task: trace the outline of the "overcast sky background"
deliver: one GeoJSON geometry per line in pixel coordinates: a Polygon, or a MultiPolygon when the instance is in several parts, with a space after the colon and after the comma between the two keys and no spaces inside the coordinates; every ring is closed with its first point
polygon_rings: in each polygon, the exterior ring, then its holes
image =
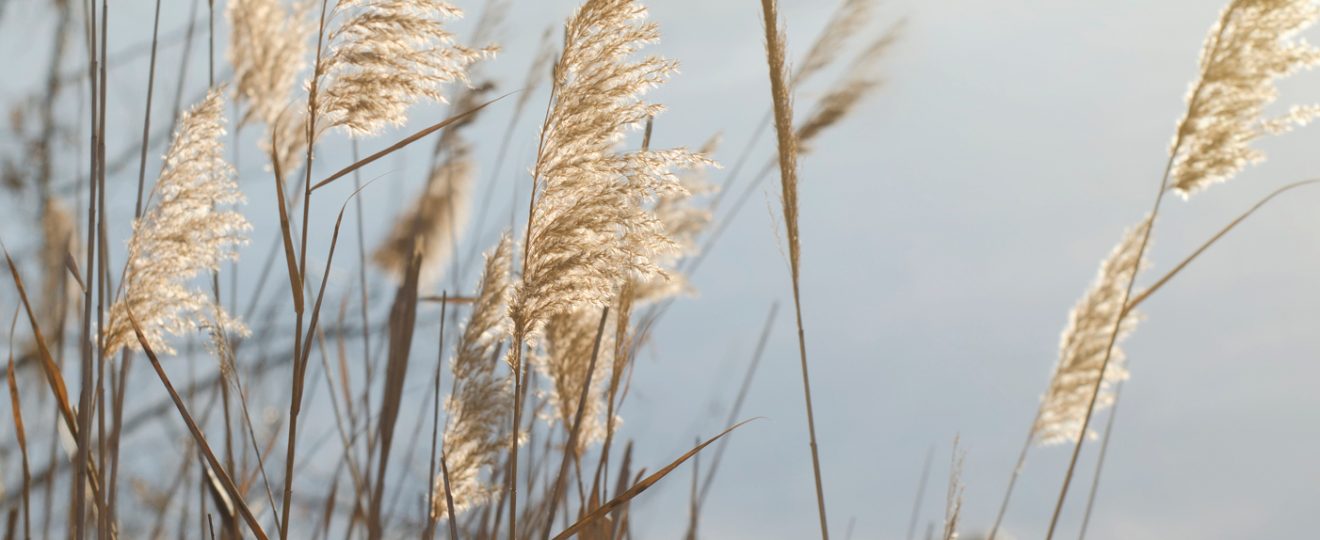
{"type": "MultiPolygon", "coordinates": [[[[1093,278],[1098,263],[1151,202],[1203,38],[1222,6],[1208,2],[895,1],[883,4],[869,37],[905,16],[908,28],[885,65],[887,85],[853,117],[827,134],[801,163],[802,293],[831,532],[856,538],[903,538],[927,449],[936,455],[919,528],[942,519],[951,440],[958,435],[966,451],[964,531],[988,529],[1053,364],[1068,311],[1093,278]]],[[[1132,370],[1089,537],[1141,540],[1308,537],[1320,498],[1319,352],[1319,186],[1291,193],[1273,203],[1215,247],[1145,305],[1147,317],[1126,345],[1132,370]]],[[[694,279],[701,296],[676,303],[639,361],[621,435],[639,441],[635,463],[654,470],[721,426],[771,303],[791,308],[787,266],[778,242],[775,181],[748,206],[694,279]]],[[[782,309],[743,415],[766,417],[735,433],[700,523],[707,538],[808,538],[818,533],[791,309],[782,309]]],[[[664,35],[651,50],[681,61],[682,73],[651,95],[669,108],[656,122],[654,146],[699,145],[717,131],[726,137],[716,159],[730,164],[769,105],[758,2],[669,0],[648,3],[664,35]]],[[[1275,187],[1320,173],[1315,156],[1320,133],[1311,128],[1261,144],[1270,160],[1186,202],[1171,198],[1156,229],[1148,280],[1165,272],[1214,231],[1275,187]]],[[[9,105],[41,88],[53,22],[44,2],[0,2],[0,104],[9,105]]],[[[1034,448],[1005,525],[1017,538],[1042,538],[1066,465],[1068,448],[1034,448]]],[[[562,22],[576,2],[515,0],[499,56],[483,68],[507,89],[519,84],[544,27],[562,22]]],[[[420,146],[365,171],[381,180],[364,192],[367,239],[380,239],[396,211],[424,180],[426,150],[420,146]]],[[[640,497],[634,513],[638,538],[676,538],[686,528],[689,469],[685,468],[640,497]]],[[[108,131],[112,156],[140,138],[146,68],[139,60],[112,67],[108,131]]],[[[278,230],[268,177],[256,159],[254,129],[241,142],[240,174],[255,232],[243,264],[257,266],[278,230]]],[[[506,215],[511,183],[525,181],[545,92],[540,89],[515,137],[500,182],[497,217],[506,215]]],[[[793,59],[800,56],[836,6],[831,0],[782,0],[793,59]]],[[[110,50],[124,50],[150,40],[151,1],[119,0],[111,9],[110,50]]],[[[512,104],[506,99],[472,128],[485,183],[512,104]]],[[[1088,444],[1062,526],[1063,538],[1075,535],[1098,444],[1088,444]]],[[[112,237],[125,238],[135,167],[111,180],[112,237]]],[[[179,46],[161,50],[155,114],[166,119],[178,76],[179,46]]],[[[1317,74],[1303,73],[1283,85],[1282,105],[1320,101],[1317,74]]],[[[313,230],[328,232],[347,188],[317,193],[313,230]]],[[[443,107],[413,108],[410,127],[363,142],[364,153],[442,117],[443,107]]],[[[30,209],[7,201],[3,238],[15,243],[30,235],[30,209]]],[[[205,86],[205,41],[197,42],[185,86],[190,100],[205,86]]],[[[319,175],[350,163],[342,136],[320,148],[319,175]]],[[[85,165],[85,140],[80,134],[61,170],[68,186],[85,165]]],[[[187,21],[187,2],[165,2],[161,33],[173,32],[187,21]]],[[[341,291],[356,279],[355,264],[338,258],[329,290],[341,291]]],[[[830,72],[797,95],[803,113],[835,74],[830,72]]],[[[126,453],[159,451],[159,440],[125,441],[126,453]]],[[[313,441],[334,429],[328,414],[304,435],[313,441]]],[[[142,395],[159,398],[158,383],[139,370],[142,395]]],[[[266,385],[262,399],[281,408],[280,383],[266,385]]],[[[328,244],[316,237],[309,250],[318,269],[328,244]]],[[[766,137],[750,163],[762,164],[774,151],[766,137]]],[[[420,326],[415,358],[433,359],[420,326]]],[[[13,133],[4,128],[0,150],[15,153],[13,133]]],[[[14,486],[16,459],[8,460],[3,478],[14,486]]],[[[380,314],[388,303],[384,284],[375,289],[380,314]]],[[[252,291],[251,271],[240,276],[240,291],[252,291]]],[[[15,296],[5,288],[0,305],[12,310],[15,296]]],[[[474,20],[480,1],[460,0],[474,20]]],[[[85,116],[71,95],[65,111],[85,116]]],[[[327,475],[336,462],[312,460],[327,475]]],[[[288,302],[277,287],[268,300],[288,302]]],[[[218,63],[227,39],[217,35],[218,63]]],[[[423,383],[408,388],[420,400],[423,383]]],[[[13,440],[6,422],[0,438],[13,440]]]]}

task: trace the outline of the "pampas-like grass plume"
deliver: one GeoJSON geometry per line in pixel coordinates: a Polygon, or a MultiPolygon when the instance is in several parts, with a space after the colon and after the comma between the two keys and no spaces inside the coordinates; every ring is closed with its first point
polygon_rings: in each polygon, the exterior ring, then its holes
{"type": "Polygon", "coordinates": [[[1320,11],[1310,0],[1234,0],[1223,12],[1218,22],[1210,31],[1202,52],[1199,78],[1190,91],[1186,115],[1179,122],[1173,145],[1172,189],[1186,197],[1212,184],[1228,180],[1250,163],[1263,160],[1264,154],[1249,144],[1263,135],[1283,132],[1293,126],[1308,123],[1320,110],[1317,106],[1295,107],[1281,118],[1262,119],[1262,110],[1277,98],[1276,80],[1320,63],[1320,51],[1294,36],[1315,22],[1320,11]]]}
{"type": "Polygon", "coordinates": [[[244,243],[250,226],[242,214],[224,207],[242,203],[244,199],[234,180],[234,169],[224,160],[222,141],[224,134],[223,95],[220,89],[213,89],[202,102],[183,115],[173,141],[164,158],[165,167],[151,197],[158,202],[133,225],[121,292],[110,310],[110,321],[103,337],[106,354],[112,355],[122,348],[140,348],[128,317],[130,312],[137,319],[152,349],[159,353],[174,354],[164,339],[166,334],[183,335],[208,325],[221,325],[231,334],[242,334],[246,331],[240,322],[224,313],[202,289],[189,287],[189,282],[201,272],[218,270],[222,261],[237,259],[236,247],[244,243]]]}
{"type": "Polygon", "coordinates": [[[875,0],[844,0],[821,33],[818,39],[814,42],[791,79],[790,86],[797,86],[829,66],[852,36],[864,28],[869,21],[874,10],[875,0]]]}
{"type": "Polygon", "coordinates": [[[313,29],[306,15],[307,5],[300,1],[291,10],[279,0],[232,0],[225,11],[231,27],[230,38],[229,59],[234,68],[235,88],[239,97],[248,101],[249,105],[239,124],[255,118],[273,126],[287,105],[300,73],[305,66],[309,39],[313,29]]]}
{"type": "Polygon", "coordinates": [[[336,5],[335,14],[347,19],[330,34],[331,53],[321,60],[316,72],[327,77],[318,104],[319,113],[326,119],[317,121],[323,128],[341,127],[358,136],[374,134],[387,125],[404,124],[406,109],[421,99],[445,101],[438,86],[455,81],[467,82],[467,67],[486,54],[495,52],[493,48],[475,50],[456,44],[453,35],[444,28],[445,21],[463,15],[458,8],[439,0],[342,0],[336,5]]]}
{"type": "Polygon", "coordinates": [[[460,143],[452,149],[448,158],[434,169],[423,193],[416,199],[412,207],[398,218],[386,239],[372,255],[376,265],[396,276],[401,276],[412,253],[414,237],[419,238],[423,255],[421,282],[432,282],[442,271],[444,266],[449,260],[455,246],[453,240],[459,236],[466,224],[475,166],[466,146],[460,143]]]}
{"type": "Polygon", "coordinates": [[[649,276],[661,271],[654,261],[657,256],[677,249],[658,218],[644,206],[658,195],[682,191],[672,170],[702,166],[707,160],[684,149],[624,152],[616,151],[627,128],[635,128],[662,108],[641,100],[642,93],[664,81],[677,67],[673,61],[652,56],[633,62],[628,58],[644,45],[659,39],[656,25],[641,21],[647,11],[634,0],[587,0],[570,19],[565,28],[564,49],[553,73],[553,99],[542,131],[533,176],[539,191],[529,218],[522,279],[516,287],[509,311],[518,336],[527,336],[553,316],[585,306],[606,306],[621,280],[631,272],[649,276]]]}
{"type": "Polygon", "coordinates": [[[1134,328],[1140,316],[1132,310],[1124,314],[1123,302],[1127,285],[1144,264],[1139,258],[1138,250],[1151,223],[1149,216],[1127,232],[1121,242],[1101,265],[1093,286],[1079,301],[1070,314],[1069,322],[1061,337],[1059,361],[1033,427],[1033,437],[1037,443],[1045,445],[1078,441],[1094,388],[1112,338],[1114,345],[1095,404],[1097,410],[1113,403],[1112,384],[1127,377],[1123,351],[1117,346],[1134,328]]]}
{"type": "MultiPolygon", "coordinates": [[[[668,192],[659,196],[652,210],[657,218],[663,225],[667,235],[675,244],[678,250],[657,256],[657,264],[664,270],[663,274],[630,277],[630,285],[623,290],[632,302],[641,303],[654,302],[693,291],[685,276],[677,270],[680,259],[696,254],[697,250],[696,239],[708,226],[712,217],[709,207],[694,205],[694,198],[714,193],[717,189],[706,180],[703,170],[692,170],[679,176],[679,182],[684,191],[668,192]]],[[[708,140],[697,152],[700,156],[711,156],[720,142],[717,135],[708,140]]]]}
{"type": "MultiPolygon", "coordinates": [[[[494,491],[494,487],[483,483],[480,478],[483,469],[498,467],[507,435],[509,410],[505,405],[510,399],[510,379],[496,374],[500,361],[495,352],[506,330],[506,308],[512,252],[511,236],[505,234],[487,260],[472,314],[464,329],[452,367],[454,389],[446,404],[449,417],[444,433],[444,454],[449,474],[450,489],[457,512],[485,502],[494,491]]],[[[442,476],[435,480],[432,515],[438,519],[448,516],[442,476]]]]}
{"type": "MultiPolygon", "coordinates": [[[[591,377],[577,441],[577,451],[604,439],[606,432],[606,402],[609,378],[613,364],[614,337],[610,331],[603,332],[594,372],[588,373],[600,319],[600,309],[583,308],[552,316],[545,326],[545,354],[533,361],[552,383],[547,397],[553,408],[545,413],[547,420],[562,424],[566,434],[570,432],[574,423],[583,386],[591,377]]],[[[617,323],[616,313],[611,313],[606,323],[607,329],[617,323]]]]}

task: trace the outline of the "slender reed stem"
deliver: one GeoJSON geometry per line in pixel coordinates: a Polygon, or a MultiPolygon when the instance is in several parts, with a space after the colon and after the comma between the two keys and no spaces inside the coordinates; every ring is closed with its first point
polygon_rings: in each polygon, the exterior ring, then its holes
{"type": "Polygon", "coordinates": [[[800,250],[798,224],[797,181],[797,151],[792,123],[791,99],[785,62],[783,35],[779,30],[779,19],[776,0],[761,0],[763,14],[771,91],[774,103],[775,123],[778,139],[779,166],[781,178],[783,211],[788,243],[799,353],[817,502],[822,540],[828,540],[828,524],[818,446],[816,435],[801,306],[800,281],[800,250]]]}
{"type": "Polygon", "coordinates": [[[1124,381],[1120,381],[1116,384],[1114,402],[1110,410],[1096,466],[1088,496],[1084,514],[1079,534],[1079,540],[1084,540],[1088,529],[1106,457],[1117,414],[1124,381]]]}

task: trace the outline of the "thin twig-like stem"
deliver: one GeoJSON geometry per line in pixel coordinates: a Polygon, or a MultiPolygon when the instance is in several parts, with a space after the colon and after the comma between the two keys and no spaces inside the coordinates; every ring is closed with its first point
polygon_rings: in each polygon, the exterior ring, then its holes
{"type": "Polygon", "coordinates": [[[143,197],[147,151],[149,144],[151,109],[153,96],[160,13],[161,0],[157,0],[155,4],[155,14],[154,18],[149,67],[146,102],[143,125],[143,133],[141,147],[139,174],[134,219],[141,217],[143,207],[143,197]]]}
{"type": "Polygon", "coordinates": [[[1116,384],[1114,402],[1110,410],[1098,457],[1096,466],[1088,496],[1084,514],[1079,534],[1079,540],[1084,540],[1088,529],[1106,457],[1117,414],[1124,381],[1121,380],[1116,384]]]}
{"type": "Polygon", "coordinates": [[[1034,440],[1035,432],[1034,427],[1036,420],[1039,416],[1039,411],[1037,416],[1033,418],[1032,425],[1032,429],[1029,429],[1011,476],[995,520],[987,540],[994,540],[1005,516],[1017,481],[1023,469],[1031,445],[1034,440]]]}
{"type": "Polygon", "coordinates": [[[905,538],[908,540],[913,540],[922,505],[924,498],[927,485],[934,452],[934,446],[930,446],[926,455],[918,487],[914,498],[914,502],[905,538]]]}
{"type": "Polygon", "coordinates": [[[542,538],[548,539],[554,526],[554,521],[561,492],[563,488],[564,479],[572,459],[577,454],[577,443],[587,404],[592,376],[595,370],[598,358],[600,346],[609,312],[607,305],[602,311],[582,389],[580,390],[573,421],[566,444],[562,452],[561,464],[554,483],[551,487],[550,496],[549,513],[542,538]]]}

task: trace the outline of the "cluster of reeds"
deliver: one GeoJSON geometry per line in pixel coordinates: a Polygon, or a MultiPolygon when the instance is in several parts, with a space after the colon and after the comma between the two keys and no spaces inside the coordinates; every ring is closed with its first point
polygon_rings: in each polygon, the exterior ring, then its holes
{"type": "MultiPolygon", "coordinates": [[[[709,228],[723,193],[709,184],[716,138],[696,150],[651,147],[651,132],[667,115],[645,95],[676,73],[677,61],[644,53],[661,35],[639,0],[586,0],[566,19],[557,48],[546,38],[515,99],[500,103],[499,88],[480,74],[480,61],[493,59],[509,1],[486,1],[468,45],[447,27],[464,12],[441,0],[234,0],[192,4],[186,29],[162,36],[157,0],[148,61],[146,110],[156,109],[157,48],[182,45],[184,54],[168,129],[144,113],[141,139],[122,160],[107,156],[107,73],[119,67],[107,52],[115,5],[56,2],[56,44],[36,160],[11,169],[15,197],[37,197],[41,233],[31,260],[8,258],[28,337],[20,341],[16,314],[6,375],[23,472],[21,489],[3,492],[8,536],[96,538],[180,536],[287,538],[330,535],[544,538],[628,538],[631,500],[719,439],[716,464],[738,416],[751,371],[725,430],[658,468],[633,463],[633,441],[616,440],[636,356],[671,302],[694,291],[689,278],[756,185],[780,169],[796,307],[800,303],[795,160],[879,86],[878,62],[897,34],[891,29],[865,48],[804,119],[794,120],[789,105],[794,88],[836,63],[836,53],[869,25],[871,0],[844,0],[795,73],[789,74],[781,32],[770,32],[771,110],[779,151],[714,230],[709,228]],[[467,283],[460,244],[479,249],[500,167],[484,178],[466,131],[488,106],[515,109],[498,152],[504,162],[518,119],[548,73],[549,98],[532,157],[526,209],[489,249],[478,281],[467,283]],[[428,137],[434,140],[427,180],[376,246],[363,233],[363,169],[428,137]],[[49,151],[62,127],[54,99],[67,83],[58,77],[78,28],[86,31],[88,94],[62,98],[86,103],[90,156],[82,171],[58,171],[49,151]],[[178,452],[155,455],[157,484],[129,474],[123,443],[168,438],[178,452]],[[357,278],[337,303],[327,290],[342,265],[341,228],[356,229],[357,278]],[[123,168],[135,160],[139,173],[132,217],[105,202],[123,168]],[[316,226],[326,187],[352,178],[355,186],[328,229],[316,226]],[[265,262],[237,258],[256,232],[248,221],[277,223],[265,262]],[[206,93],[188,96],[184,78],[194,47],[206,49],[206,93]],[[394,134],[414,120],[420,102],[448,103],[448,115],[411,134],[394,134]],[[260,173],[235,168],[247,128],[259,129],[260,173]],[[77,172],[82,230],[53,179],[77,172]],[[273,201],[277,215],[261,220],[244,214],[242,203],[253,196],[273,201]],[[332,441],[309,441],[305,428],[312,419],[333,423],[332,441]],[[248,303],[239,302],[239,272],[260,277],[248,303]],[[439,346],[434,365],[411,353],[419,340],[439,346]],[[393,138],[375,153],[357,156],[359,139],[393,138]],[[346,137],[354,150],[350,160],[321,148],[346,137]],[[150,389],[132,374],[140,356],[152,365],[150,389]],[[141,395],[162,388],[169,399],[138,409],[141,395]],[[415,451],[429,449],[428,475],[415,475],[415,451]],[[148,154],[168,140],[158,173],[152,175],[148,154]],[[228,24],[229,47],[217,58],[217,26],[228,24]],[[24,274],[41,275],[39,294],[29,297],[24,274]],[[425,504],[400,503],[401,494],[421,491],[425,504]],[[141,429],[157,417],[167,426],[164,434],[141,429]],[[289,291],[272,295],[265,287],[278,279],[289,291]],[[405,390],[426,387],[422,400],[405,390]]],[[[694,490],[690,533],[717,466],[709,466],[700,498],[694,490]]],[[[731,185],[765,127],[763,123],[727,177],[731,185]]],[[[767,28],[779,28],[773,2],[765,2],[767,28]]],[[[816,462],[823,534],[825,504],[816,462]]]]}
{"type": "MultiPolygon", "coordinates": [[[[123,160],[107,156],[108,1],[73,7],[55,1],[55,47],[28,161],[6,161],[6,181],[15,197],[33,199],[39,231],[28,258],[5,255],[19,302],[11,326],[6,378],[22,483],[16,491],[0,485],[8,537],[159,537],[171,528],[181,536],[292,538],[329,536],[491,538],[630,538],[631,500],[718,441],[699,489],[694,472],[688,538],[697,538],[701,510],[764,348],[774,309],[723,431],[656,469],[633,463],[633,442],[616,440],[637,354],[674,300],[693,291],[690,278],[752,194],[777,172],[780,204],[820,532],[827,539],[829,524],[809,374],[798,163],[824,134],[882,86],[878,65],[901,33],[901,21],[863,45],[849,63],[837,55],[870,25],[872,0],[845,0],[794,69],[776,0],[760,0],[771,107],[716,189],[709,184],[716,138],[698,149],[651,147],[651,133],[667,116],[646,94],[676,74],[678,62],[643,52],[661,36],[640,0],[585,0],[567,17],[556,49],[547,38],[512,101],[479,72],[492,57],[510,2],[488,0],[468,46],[447,27],[464,12],[442,0],[243,0],[195,5],[180,40],[185,51],[170,124],[163,128],[152,123],[161,1],[156,2],[141,140],[123,160]],[[374,247],[363,234],[363,169],[428,137],[435,140],[424,184],[374,247]],[[549,95],[524,187],[529,187],[494,246],[481,246],[495,187],[521,115],[547,76],[549,95]],[[126,437],[177,448],[175,469],[156,462],[164,487],[122,479],[121,447],[126,437]],[[253,231],[240,206],[262,183],[277,212],[264,266],[236,259],[253,231]],[[491,175],[483,175],[466,130],[497,105],[513,109],[491,175]],[[240,182],[226,125],[261,126],[262,172],[240,182]],[[336,259],[346,215],[356,234],[356,278],[337,301],[326,291],[344,263],[336,259]],[[87,163],[61,172],[53,152],[64,122],[83,126],[87,163]],[[88,93],[69,98],[61,70],[77,28],[85,30],[88,69],[76,77],[88,93]],[[138,179],[132,218],[106,203],[111,180],[137,158],[138,179]],[[766,130],[773,126],[775,153],[728,206],[722,204],[766,130]],[[195,40],[208,44],[206,92],[188,107],[183,79],[195,40]],[[169,399],[137,406],[133,363],[144,355],[169,399]],[[330,228],[314,226],[326,186],[355,182],[330,228]],[[843,74],[798,116],[795,91],[837,63],[843,74]],[[215,63],[216,22],[229,25],[228,69],[215,63]],[[329,439],[311,442],[304,432],[309,417],[334,425],[329,439]],[[248,303],[240,306],[235,273],[260,276],[248,303]],[[445,117],[427,120],[414,113],[421,102],[448,103],[445,117]],[[434,343],[440,352],[433,366],[412,354],[415,342],[434,343]],[[58,100],[82,102],[86,117],[61,119],[58,100]],[[359,141],[373,136],[391,141],[365,157],[357,155],[359,141]],[[148,152],[167,141],[158,174],[148,175],[148,152]],[[334,139],[348,139],[352,158],[320,151],[334,139]],[[467,266],[487,247],[479,279],[465,283],[467,266]],[[262,295],[272,272],[289,292],[262,295]],[[416,472],[417,449],[429,449],[425,476],[416,472]],[[429,125],[409,134],[395,133],[412,120],[429,125]],[[78,177],[73,189],[56,183],[61,174],[78,177]],[[23,276],[41,276],[31,296],[23,276]],[[160,417],[164,433],[142,429],[160,417]],[[425,387],[421,400],[406,389],[425,387]]],[[[1072,456],[1047,534],[1054,532],[1096,411],[1117,405],[1130,368],[1119,344],[1140,320],[1136,307],[1269,200],[1313,180],[1283,186],[1261,200],[1144,289],[1136,288],[1167,193],[1189,197],[1264,158],[1251,142],[1308,123],[1320,108],[1298,105],[1276,119],[1263,116],[1279,79],[1320,62],[1320,52],[1295,37],[1320,15],[1308,0],[1232,0],[1212,27],[1150,211],[1123,236],[1069,316],[1054,369],[989,536],[996,536],[1031,446],[1071,443],[1072,456]]],[[[962,455],[955,441],[942,537],[957,538],[963,517],[962,455]]],[[[1084,536],[1103,464],[1103,445],[1082,527],[1084,536]]]]}

